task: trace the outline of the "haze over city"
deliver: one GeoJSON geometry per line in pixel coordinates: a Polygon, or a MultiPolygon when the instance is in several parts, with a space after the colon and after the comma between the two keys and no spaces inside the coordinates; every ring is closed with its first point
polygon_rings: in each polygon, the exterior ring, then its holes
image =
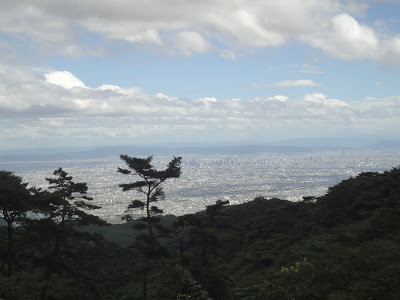
{"type": "Polygon", "coordinates": [[[3,150],[60,147],[86,147],[107,145],[223,145],[268,144],[290,139],[313,138],[359,140],[367,143],[397,139],[400,122],[400,98],[398,86],[400,55],[400,1],[311,0],[307,1],[119,1],[83,1],[1,1],[0,20],[0,145],[3,150]]]}

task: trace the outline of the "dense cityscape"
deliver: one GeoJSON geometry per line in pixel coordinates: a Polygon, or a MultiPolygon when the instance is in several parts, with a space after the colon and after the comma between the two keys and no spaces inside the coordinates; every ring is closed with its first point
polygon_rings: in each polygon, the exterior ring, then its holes
{"type": "MultiPolygon", "coordinates": [[[[335,151],[306,152],[281,154],[271,153],[252,155],[197,155],[189,154],[183,155],[182,174],[180,178],[168,181],[164,184],[166,199],[158,205],[163,208],[165,213],[179,215],[203,210],[208,205],[214,203],[217,199],[229,200],[231,204],[238,204],[253,200],[256,197],[287,199],[293,201],[301,200],[305,196],[319,196],[325,194],[328,188],[351,176],[355,176],[361,172],[389,170],[393,167],[400,165],[400,150],[356,150],[348,151],[339,150],[335,151]]],[[[56,168],[61,167],[74,177],[74,181],[87,181],[89,189],[89,194],[94,197],[94,202],[103,207],[95,212],[103,218],[112,223],[119,223],[129,201],[141,197],[133,192],[122,192],[118,184],[135,180],[116,171],[118,167],[125,167],[116,155],[100,159],[40,161],[20,162],[1,162],[1,169],[13,170],[32,186],[47,188],[45,177],[50,177],[56,168]]],[[[165,167],[172,156],[154,156],[154,163],[159,170],[165,167]]]]}

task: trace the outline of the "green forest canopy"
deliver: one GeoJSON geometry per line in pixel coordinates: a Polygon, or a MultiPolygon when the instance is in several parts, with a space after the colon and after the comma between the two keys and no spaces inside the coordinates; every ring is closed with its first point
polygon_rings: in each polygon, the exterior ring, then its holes
{"type": "MultiPolygon", "coordinates": [[[[161,218],[160,222],[170,229],[170,234],[158,239],[163,250],[155,253],[148,268],[147,299],[383,299],[398,299],[400,294],[400,222],[400,168],[395,168],[382,173],[367,172],[346,180],[331,188],[321,197],[304,197],[304,201],[297,202],[259,197],[248,203],[228,206],[222,200],[208,207],[202,212],[179,217],[169,216],[161,218]]],[[[22,216],[13,229],[12,274],[7,273],[10,256],[7,255],[7,226],[2,226],[0,244],[1,271],[0,284],[0,297],[7,299],[142,299],[143,262],[138,249],[131,247],[140,231],[131,229],[134,223],[101,227],[93,225],[80,228],[71,224],[60,230],[50,219],[32,220],[22,216]],[[56,239],[60,245],[57,253],[53,252],[56,239]]],[[[54,204],[54,200],[47,193],[29,190],[31,208],[23,211],[39,211],[43,203],[54,204]]],[[[0,184],[0,202],[3,207],[8,190],[0,184]]]]}

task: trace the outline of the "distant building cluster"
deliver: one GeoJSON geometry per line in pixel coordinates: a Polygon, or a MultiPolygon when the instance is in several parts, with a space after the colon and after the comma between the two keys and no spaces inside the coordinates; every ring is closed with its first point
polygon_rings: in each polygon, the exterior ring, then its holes
{"type": "MultiPolygon", "coordinates": [[[[257,197],[271,198],[275,197],[295,201],[301,200],[303,196],[319,196],[324,194],[328,188],[351,176],[355,176],[364,171],[384,171],[400,165],[400,150],[382,151],[364,150],[356,151],[337,151],[315,152],[284,154],[264,154],[240,156],[226,155],[183,155],[182,176],[178,179],[172,180],[165,185],[166,199],[158,205],[167,213],[179,215],[205,209],[206,205],[214,203],[217,199],[228,200],[233,204],[250,201],[257,197]]],[[[118,218],[123,214],[127,202],[135,197],[133,193],[124,193],[118,188],[118,184],[126,182],[127,178],[115,171],[121,164],[117,156],[102,159],[74,161],[61,161],[41,163],[35,162],[26,163],[26,169],[19,163],[20,175],[32,185],[46,187],[45,177],[49,176],[54,168],[61,166],[78,180],[88,182],[89,194],[95,198],[93,202],[103,207],[95,213],[115,224],[122,221],[118,218]]],[[[167,157],[155,157],[154,161],[163,169],[171,158],[167,157]]]]}

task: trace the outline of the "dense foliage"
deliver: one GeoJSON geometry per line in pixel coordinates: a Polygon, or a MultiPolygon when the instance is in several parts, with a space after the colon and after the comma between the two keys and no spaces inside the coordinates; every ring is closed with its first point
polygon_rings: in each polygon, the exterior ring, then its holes
{"type": "MultiPolygon", "coordinates": [[[[329,189],[326,195],[317,198],[304,196],[304,201],[297,202],[259,197],[250,202],[239,205],[232,205],[220,200],[199,213],[178,217],[168,216],[161,218],[160,223],[168,227],[175,233],[174,237],[160,239],[161,243],[167,251],[155,255],[148,274],[147,299],[380,299],[398,299],[400,295],[400,169],[395,168],[382,173],[368,172],[348,179],[329,189]]],[[[2,226],[0,245],[1,267],[5,277],[0,277],[0,298],[9,299],[142,299],[143,260],[134,247],[135,223],[98,227],[93,225],[79,230],[71,230],[62,237],[61,250],[56,257],[52,251],[53,237],[47,234],[49,218],[41,222],[25,222],[22,228],[15,227],[13,239],[13,273],[7,277],[7,226],[2,226]]],[[[0,196],[4,200],[6,192],[1,192],[0,196]]],[[[23,216],[28,212],[24,205],[23,216]]]]}

